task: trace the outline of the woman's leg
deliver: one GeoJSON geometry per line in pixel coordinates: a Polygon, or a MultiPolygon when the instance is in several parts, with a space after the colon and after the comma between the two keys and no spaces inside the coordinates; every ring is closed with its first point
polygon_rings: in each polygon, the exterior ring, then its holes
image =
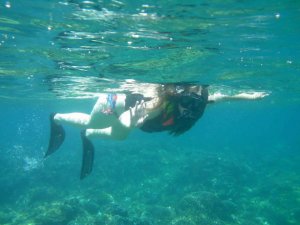
{"type": "MultiPolygon", "coordinates": [[[[83,113],[58,113],[50,115],[50,120],[51,130],[50,139],[47,151],[45,157],[51,154],[54,152],[60,147],[64,140],[65,136],[65,132],[61,124],[66,124],[73,125],[77,126],[83,129],[91,128],[95,129],[99,129],[117,125],[121,123],[118,118],[118,114],[124,112],[126,95],[122,94],[99,94],[98,100],[94,106],[92,111],[90,115],[83,113]]],[[[119,134],[115,136],[120,136],[119,134]]]]}
{"type": "MultiPolygon", "coordinates": [[[[46,151],[45,157],[55,152],[62,144],[65,138],[65,132],[61,124],[65,124],[74,125],[84,129],[90,124],[91,119],[91,115],[83,113],[52,113],[50,116],[50,138],[47,153],[46,151]]],[[[96,105],[99,101],[99,98],[97,102],[96,105]]]]}
{"type": "Polygon", "coordinates": [[[117,140],[124,140],[128,135],[130,131],[131,130],[121,125],[117,125],[119,126],[113,126],[101,129],[87,129],[82,131],[81,134],[82,143],[83,149],[83,153],[81,170],[80,179],[82,179],[89,175],[92,171],[94,158],[94,147],[90,139],[93,138],[103,138],[117,140]]]}
{"type": "Polygon", "coordinates": [[[118,118],[118,116],[124,112],[125,108],[125,103],[126,95],[124,94],[101,94],[98,99],[91,112],[88,124],[88,128],[101,129],[112,126],[119,123],[118,118]]]}
{"type": "Polygon", "coordinates": [[[132,129],[125,127],[121,125],[117,125],[119,126],[113,126],[101,129],[86,129],[84,133],[83,133],[86,137],[90,139],[95,138],[102,138],[116,140],[122,140],[126,139],[132,129]]]}
{"type": "Polygon", "coordinates": [[[118,113],[122,113],[124,111],[125,103],[125,95],[121,94],[115,95],[115,99],[111,99],[114,101],[110,103],[109,97],[114,98],[109,94],[100,94],[98,99],[91,112],[91,114],[79,113],[78,112],[61,114],[62,113],[56,113],[53,118],[55,123],[60,124],[68,124],[78,126],[82,128],[103,128],[108,127],[114,125],[114,123],[118,122],[118,113]]]}
{"type": "Polygon", "coordinates": [[[54,113],[50,115],[50,138],[47,153],[46,151],[45,157],[55,152],[62,144],[65,138],[65,132],[63,127],[62,124],[68,124],[77,126],[81,128],[86,128],[90,120],[90,115],[82,113],[68,113],[64,114],[58,113],[54,113]]]}
{"type": "Polygon", "coordinates": [[[65,132],[61,124],[58,123],[54,118],[56,114],[55,113],[51,113],[53,114],[50,114],[50,137],[47,151],[44,157],[46,157],[51,154],[55,152],[61,145],[63,142],[65,138],[65,132]]]}
{"type": "Polygon", "coordinates": [[[78,126],[82,128],[84,128],[88,126],[91,117],[89,114],[81,113],[68,113],[62,114],[60,113],[56,113],[53,118],[55,123],[60,124],[68,124],[78,126]]]}
{"type": "Polygon", "coordinates": [[[76,112],[72,113],[56,113],[53,118],[54,122],[58,124],[66,124],[78,126],[82,128],[95,127],[103,127],[103,128],[108,126],[111,124],[105,124],[112,121],[110,121],[109,117],[112,116],[104,111],[107,110],[107,95],[105,94],[100,94],[98,99],[92,110],[91,114],[81,113],[76,112]]]}

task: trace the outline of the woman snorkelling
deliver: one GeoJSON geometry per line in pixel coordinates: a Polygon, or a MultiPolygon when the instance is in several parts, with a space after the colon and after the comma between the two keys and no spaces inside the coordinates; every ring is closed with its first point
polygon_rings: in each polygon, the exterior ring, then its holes
{"type": "Polygon", "coordinates": [[[226,95],[219,92],[214,93],[210,93],[209,86],[190,83],[170,83],[168,84],[148,84],[141,86],[147,94],[125,92],[121,93],[104,93],[98,95],[98,99],[90,114],[76,112],[68,113],[52,113],[50,116],[51,127],[49,145],[45,157],[49,156],[61,146],[65,138],[65,132],[62,125],[65,124],[75,125],[81,128],[81,136],[83,147],[83,154],[80,178],[82,179],[91,173],[94,159],[94,147],[90,138],[104,138],[116,140],[123,140],[127,138],[132,129],[137,128],[145,132],[157,132],[166,131],[173,135],[178,136],[189,130],[203,115],[206,105],[215,102],[236,99],[246,99],[250,100],[263,98],[269,94],[262,92],[247,92],[231,95],[226,95]]]}

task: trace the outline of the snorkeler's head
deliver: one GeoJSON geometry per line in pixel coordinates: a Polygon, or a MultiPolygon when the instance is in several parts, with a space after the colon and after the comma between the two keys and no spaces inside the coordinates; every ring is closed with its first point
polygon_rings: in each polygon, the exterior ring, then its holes
{"type": "Polygon", "coordinates": [[[208,98],[208,93],[207,86],[183,83],[172,83],[170,84],[162,84],[160,93],[161,101],[161,105],[162,109],[160,115],[152,119],[146,120],[141,129],[146,132],[152,132],[167,131],[171,134],[176,136],[181,134],[189,130],[202,115],[206,106],[208,98]]]}
{"type": "Polygon", "coordinates": [[[166,99],[174,106],[174,113],[173,111],[174,118],[174,122],[170,128],[169,132],[174,135],[179,135],[185,132],[191,128],[199,118],[203,115],[208,99],[208,93],[207,86],[198,85],[192,84],[172,84],[172,88],[168,87],[169,91],[172,90],[167,95],[166,99]]]}

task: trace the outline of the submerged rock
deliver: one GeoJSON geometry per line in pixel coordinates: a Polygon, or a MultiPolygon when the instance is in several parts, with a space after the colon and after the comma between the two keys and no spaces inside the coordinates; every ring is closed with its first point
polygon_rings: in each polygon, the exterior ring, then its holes
{"type": "Polygon", "coordinates": [[[295,208],[297,209],[293,209],[291,214],[293,218],[296,222],[300,223],[300,208],[295,208]]]}
{"type": "Polygon", "coordinates": [[[9,212],[4,212],[0,211],[0,220],[1,224],[8,224],[13,218],[11,217],[13,216],[8,213],[9,212]]]}
{"type": "Polygon", "coordinates": [[[151,207],[147,210],[146,214],[143,214],[143,217],[145,217],[149,219],[154,218],[158,221],[162,223],[163,224],[168,224],[170,220],[171,221],[175,214],[175,213],[174,209],[170,207],[167,207],[156,205],[151,207]]]}
{"type": "Polygon", "coordinates": [[[179,213],[197,218],[197,220],[201,220],[205,221],[207,217],[216,220],[230,221],[232,218],[231,216],[234,212],[236,208],[234,203],[228,200],[226,201],[220,199],[216,194],[210,192],[202,191],[200,192],[196,192],[188,194],[182,198],[180,202],[178,207],[179,213]]]}
{"type": "Polygon", "coordinates": [[[134,218],[124,217],[117,215],[113,215],[103,214],[95,220],[94,225],[132,225],[151,225],[153,224],[145,219],[134,218]]]}
{"type": "Polygon", "coordinates": [[[128,217],[128,210],[124,207],[118,204],[114,203],[111,204],[107,207],[105,211],[107,212],[105,213],[108,213],[112,215],[116,215],[122,217],[126,217],[124,218],[128,217]]]}
{"type": "Polygon", "coordinates": [[[98,192],[94,193],[93,194],[93,200],[97,203],[95,204],[102,205],[106,205],[111,204],[115,202],[114,197],[112,195],[105,192],[96,193],[98,192]]]}
{"type": "Polygon", "coordinates": [[[193,218],[185,217],[178,217],[180,218],[173,219],[171,223],[173,225],[196,225],[196,223],[191,219],[193,218]]]}

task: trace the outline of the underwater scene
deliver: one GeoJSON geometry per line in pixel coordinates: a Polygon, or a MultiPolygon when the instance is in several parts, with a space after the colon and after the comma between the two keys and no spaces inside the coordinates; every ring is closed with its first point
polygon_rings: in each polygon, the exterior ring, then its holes
{"type": "MultiPolygon", "coordinates": [[[[15,0],[0,0],[0,7],[0,178],[0,225],[300,225],[300,0],[209,0],[41,0],[37,1],[15,0]],[[167,83],[173,85],[175,92],[183,98],[178,104],[189,112],[181,117],[169,117],[156,127],[146,127],[147,116],[133,120],[139,112],[138,103],[142,105],[141,113],[145,110],[149,94],[154,87],[168,87],[167,83]],[[106,117],[101,123],[107,123],[111,130],[102,130],[96,134],[91,131],[100,127],[84,127],[85,119],[92,115],[101,92],[113,97],[109,104],[111,110],[118,106],[117,97],[113,93],[138,93],[142,98],[132,103],[125,113],[105,111],[106,117]],[[200,97],[204,107],[193,122],[188,124],[187,116],[195,116],[189,107],[192,101],[199,101],[200,97]],[[78,126],[63,124],[63,128],[57,122],[63,120],[61,115],[73,115],[78,126]],[[125,126],[120,117],[130,111],[129,119],[135,122],[135,126],[125,126]],[[186,92],[183,87],[190,84],[199,87],[202,92],[186,92]],[[178,132],[177,123],[187,128],[182,133],[178,132]],[[103,138],[88,139],[92,134],[103,138]],[[54,129],[61,129],[59,134],[55,134],[54,129]],[[60,142],[52,142],[58,138],[60,142]]],[[[169,110],[165,102],[158,105],[169,110]]]]}

